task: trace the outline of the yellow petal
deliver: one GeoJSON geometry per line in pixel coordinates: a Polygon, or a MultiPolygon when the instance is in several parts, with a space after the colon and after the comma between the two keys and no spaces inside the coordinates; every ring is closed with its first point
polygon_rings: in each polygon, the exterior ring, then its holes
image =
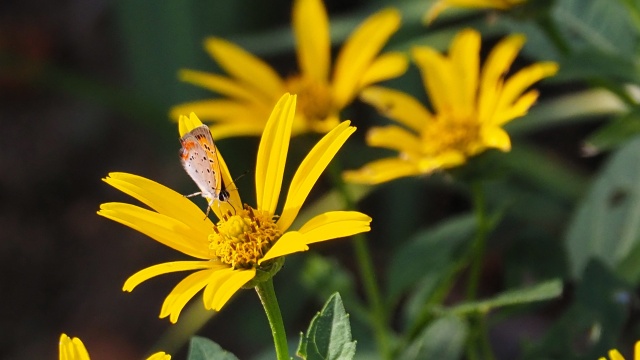
{"type": "Polygon", "coordinates": [[[227,201],[220,201],[216,200],[212,205],[211,208],[219,219],[223,219],[223,214],[234,213],[243,206],[242,200],[241,200],[238,189],[234,181],[236,180],[232,177],[224,159],[219,151],[217,151],[219,164],[220,164],[220,170],[223,181],[229,194],[229,197],[227,201]]]}
{"type": "Polygon", "coordinates": [[[431,48],[421,46],[417,46],[412,49],[412,56],[421,73],[424,85],[433,106],[437,113],[451,113],[457,106],[458,87],[456,74],[452,64],[449,60],[438,52],[431,48]]]}
{"type": "Polygon", "coordinates": [[[200,234],[207,234],[211,231],[213,224],[209,219],[205,219],[205,215],[200,208],[187,198],[171,189],[156,182],[137,175],[119,172],[111,172],[103,180],[108,184],[140,201],[154,210],[160,213],[183,223],[190,228],[200,234]]]}
{"type": "Polygon", "coordinates": [[[260,105],[242,102],[231,99],[222,98],[218,99],[197,101],[179,104],[171,108],[169,116],[173,119],[179,119],[182,114],[196,113],[201,119],[211,121],[236,124],[245,122],[254,123],[258,123],[264,126],[265,118],[263,115],[268,112],[268,108],[260,105]]]}
{"type": "MultiPolygon", "coordinates": [[[[104,203],[97,214],[120,223],[146,235],[159,242],[165,245],[190,256],[202,259],[209,259],[208,240],[208,231],[199,231],[174,218],[129,204],[121,203],[104,203]]],[[[201,214],[200,221],[204,222],[208,220],[201,214]]]]}
{"type": "Polygon", "coordinates": [[[157,352],[148,357],[146,360],[169,360],[171,359],[171,355],[164,352],[157,352]]]}
{"type": "Polygon", "coordinates": [[[479,122],[486,122],[493,117],[497,105],[498,97],[502,90],[503,82],[503,75],[508,72],[510,67],[526,40],[523,35],[512,35],[499,42],[492,50],[482,70],[481,79],[479,87],[478,102],[479,122]]]}
{"type": "Polygon", "coordinates": [[[386,158],[374,161],[367,164],[359,170],[345,171],[343,174],[343,178],[348,182],[367,184],[377,184],[393,180],[401,177],[412,176],[420,173],[416,165],[416,164],[396,158],[386,158]]]}
{"type": "Polygon", "coordinates": [[[266,211],[271,214],[275,213],[282,183],[282,179],[290,140],[292,125],[295,113],[296,100],[296,96],[287,94],[283,95],[275,106],[262,135],[258,151],[255,176],[257,204],[259,210],[266,211]]]}
{"type": "Polygon", "coordinates": [[[368,215],[355,211],[334,211],[321,214],[311,219],[301,227],[299,231],[303,236],[303,241],[307,244],[345,237],[364,232],[370,231],[370,223],[372,219],[368,215]]]}
{"type": "Polygon", "coordinates": [[[506,81],[497,106],[497,112],[501,111],[511,106],[524,91],[536,82],[546,77],[554,75],[558,69],[558,64],[551,62],[546,62],[544,63],[536,63],[520,70],[506,81]]]}
{"type": "Polygon", "coordinates": [[[425,14],[423,18],[423,22],[427,24],[428,24],[432,23],[439,14],[451,6],[448,4],[448,0],[439,0],[429,8],[429,9],[425,14]]]}
{"type": "Polygon", "coordinates": [[[59,360],[90,360],[89,355],[84,345],[80,339],[76,337],[72,338],[63,333],[60,337],[59,342],[59,360]]]}
{"type": "Polygon", "coordinates": [[[281,216],[277,223],[278,227],[282,232],[286,231],[294,220],[311,189],[337,152],[356,129],[348,124],[351,122],[347,120],[343,122],[327,134],[315,145],[302,162],[295,174],[292,180],[281,216]]]}
{"type": "Polygon", "coordinates": [[[407,57],[404,53],[396,52],[389,52],[378,56],[366,70],[359,82],[358,88],[363,88],[377,82],[392,79],[400,76],[405,73],[408,67],[408,61],[407,57]]]}
{"type": "Polygon", "coordinates": [[[305,251],[309,249],[305,242],[303,234],[297,231],[289,231],[282,235],[272,247],[264,256],[261,260],[257,261],[259,265],[268,260],[293,253],[298,252],[305,251]]]}
{"type": "Polygon", "coordinates": [[[123,286],[123,291],[131,292],[141,283],[156,276],[174,272],[206,269],[210,268],[215,269],[223,269],[228,267],[227,265],[219,264],[214,264],[210,261],[177,261],[173,262],[163,263],[148,267],[137,272],[128,278],[123,286]]]}
{"type": "Polygon", "coordinates": [[[482,143],[488,147],[498,149],[504,151],[510,151],[511,147],[510,137],[506,131],[499,127],[493,126],[483,126],[481,130],[480,135],[482,143]]]}
{"type": "Polygon", "coordinates": [[[399,152],[420,153],[422,146],[421,139],[414,134],[398,126],[392,125],[382,127],[373,127],[368,131],[366,139],[368,145],[374,147],[380,147],[394,150],[399,152]]]}
{"type": "Polygon", "coordinates": [[[189,116],[179,115],[179,133],[180,137],[185,137],[183,136],[196,128],[203,125],[199,118],[191,111],[189,116]]]}
{"type": "Polygon", "coordinates": [[[395,120],[419,133],[428,122],[432,121],[432,116],[428,110],[417,100],[409,94],[399,91],[387,88],[375,86],[371,86],[363,90],[360,96],[363,101],[368,103],[373,106],[382,114],[390,118],[395,120]]]}
{"type": "Polygon", "coordinates": [[[293,7],[293,27],[296,40],[296,47],[299,65],[301,73],[324,83],[328,82],[330,62],[330,41],[329,24],[326,11],[321,0],[295,0],[293,7]]]}
{"type": "Polygon", "coordinates": [[[520,97],[515,103],[508,107],[504,109],[498,109],[491,120],[489,124],[499,126],[508,122],[514,119],[525,115],[528,111],[531,106],[535,103],[537,99],[539,94],[537,90],[531,90],[525,94],[520,97]]]}
{"type": "Polygon", "coordinates": [[[457,80],[455,86],[458,90],[454,100],[457,106],[453,108],[454,113],[456,117],[461,118],[471,116],[475,113],[477,100],[476,98],[478,82],[478,78],[480,59],[480,48],[481,40],[479,32],[470,29],[466,29],[458,33],[452,43],[449,58],[450,56],[457,80]]]}
{"type": "Polygon", "coordinates": [[[233,274],[234,270],[230,267],[225,268],[220,270],[213,273],[210,277],[205,288],[203,296],[203,300],[205,309],[210,310],[214,308],[211,305],[213,298],[218,291],[221,284],[229,278],[233,274]]]}
{"type": "Polygon", "coordinates": [[[248,136],[260,136],[264,129],[265,125],[264,123],[244,122],[229,122],[231,123],[218,124],[210,126],[211,133],[214,138],[219,140],[221,139],[233,137],[248,136]]]}
{"type": "Polygon", "coordinates": [[[212,309],[218,311],[226,304],[233,294],[234,294],[249,281],[255,277],[256,269],[249,269],[247,270],[234,270],[229,276],[224,278],[222,283],[218,287],[208,305],[212,309]]]}
{"type": "Polygon", "coordinates": [[[396,32],[400,25],[401,20],[401,16],[398,10],[392,8],[388,8],[374,14],[365,20],[349,37],[346,41],[337,57],[333,77],[334,99],[338,108],[342,108],[351,101],[358,90],[356,87],[359,83],[376,56],[384,46],[392,34],[396,32]]]}
{"type": "Polygon", "coordinates": [[[260,92],[265,99],[274,99],[284,92],[285,87],[283,81],[273,69],[268,64],[236,45],[220,38],[208,38],[205,42],[205,47],[210,54],[226,72],[260,92]]]}
{"type": "Polygon", "coordinates": [[[180,313],[188,301],[192,299],[194,295],[204,288],[215,271],[207,270],[203,270],[189,275],[177,284],[164,301],[162,307],[159,318],[164,318],[168,316],[171,322],[174,323],[178,320],[180,313]]]}
{"type": "Polygon", "coordinates": [[[624,358],[617,350],[613,349],[608,352],[610,360],[625,360],[624,358]]]}
{"type": "MultiPolygon", "coordinates": [[[[181,81],[185,82],[208,89],[222,95],[244,101],[254,103],[264,103],[265,99],[258,93],[236,81],[224,76],[195,70],[184,69],[179,71],[178,76],[181,81]]],[[[270,102],[267,106],[271,106],[270,102]]]]}
{"type": "Polygon", "coordinates": [[[435,156],[431,157],[427,157],[419,159],[417,166],[420,173],[425,174],[429,174],[433,172],[438,170],[450,168],[458,166],[466,162],[466,155],[457,150],[449,150],[441,153],[435,156]]]}
{"type": "Polygon", "coordinates": [[[640,341],[637,341],[634,346],[634,360],[640,360],[640,341]]]}

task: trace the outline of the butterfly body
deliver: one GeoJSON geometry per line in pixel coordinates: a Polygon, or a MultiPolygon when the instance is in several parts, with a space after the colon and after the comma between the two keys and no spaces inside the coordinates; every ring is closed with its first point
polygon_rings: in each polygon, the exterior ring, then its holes
{"type": "Polygon", "coordinates": [[[223,180],[216,147],[214,143],[209,129],[207,125],[202,125],[186,133],[180,140],[181,145],[180,154],[181,162],[185,170],[197,185],[201,192],[188,195],[188,197],[198,195],[202,196],[209,200],[208,208],[216,201],[228,201],[229,195],[223,180]]]}

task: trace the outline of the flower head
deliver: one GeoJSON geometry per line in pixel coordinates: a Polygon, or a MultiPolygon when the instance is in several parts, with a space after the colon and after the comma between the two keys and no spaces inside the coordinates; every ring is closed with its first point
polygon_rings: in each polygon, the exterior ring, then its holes
{"type": "MultiPolygon", "coordinates": [[[[72,338],[63,333],[60,337],[59,344],[59,360],[90,360],[89,355],[84,345],[80,339],[76,337],[72,338]]],[[[156,352],[146,359],[149,360],[170,360],[172,356],[163,352],[156,352]]]]}
{"type": "Polygon", "coordinates": [[[326,133],[339,124],[339,112],[352,101],[365,86],[402,75],[407,69],[407,60],[403,54],[390,52],[378,56],[388,39],[400,27],[400,13],[394,9],[385,9],[366,19],[351,35],[340,50],[331,73],[331,48],[328,17],[321,0],[294,0],[292,26],[293,24],[299,69],[298,73],[282,78],[268,64],[232,43],[218,38],[210,38],[205,41],[205,47],[212,57],[230,76],[224,76],[191,70],[182,70],[179,75],[181,80],[212,90],[226,98],[192,102],[178,105],[172,109],[172,117],[177,119],[180,114],[195,112],[204,120],[213,122],[211,129],[214,138],[261,134],[270,111],[283,93],[288,92],[298,95],[298,109],[293,125],[293,135],[308,132],[326,133]]]}
{"type": "MultiPolygon", "coordinates": [[[[328,164],[355,129],[348,121],[342,122],[322,138],[304,159],[293,177],[280,216],[276,214],[291,133],[295,115],[296,96],[285,94],[276,105],[267,123],[259,145],[255,175],[257,206],[252,207],[241,202],[238,191],[231,191],[228,201],[215,200],[211,207],[220,221],[215,224],[191,201],[179,193],[143,177],[124,173],[112,173],[104,180],[109,184],[141,201],[153,210],[119,202],[102,204],[99,214],[137,230],[197,260],[162,263],[142,270],[130,277],[124,284],[124,291],[131,291],[139,284],[158,275],[180,271],[195,271],[180,282],[166,298],[160,314],[161,318],[169,316],[171,322],[175,322],[186,303],[202,289],[205,308],[219,310],[238,289],[251,286],[274,275],[282,264],[284,255],[307,250],[309,244],[369,231],[370,216],[354,211],[334,211],[321,214],[311,219],[296,231],[289,230],[311,189],[328,164]]],[[[189,118],[181,116],[179,127],[181,136],[203,124],[192,113],[189,118]]],[[[223,179],[229,185],[231,177],[222,157],[218,153],[223,179]]]]}
{"type": "Polygon", "coordinates": [[[537,99],[539,93],[535,90],[526,91],[533,83],[556,73],[558,65],[551,62],[536,63],[522,69],[506,80],[505,75],[525,41],[523,35],[510,35],[494,47],[480,72],[479,67],[480,34],[474,30],[467,29],[460,32],[452,43],[447,57],[428,47],[415,47],[412,51],[413,58],[421,72],[424,85],[434,109],[433,113],[408,94],[383,87],[369,87],[363,91],[361,98],[374,106],[381,112],[401,124],[373,128],[367,135],[367,143],[371,146],[387,148],[399,152],[399,156],[373,161],[359,170],[345,172],[346,181],[375,184],[406,176],[431,173],[436,170],[449,168],[461,165],[469,158],[491,148],[507,151],[511,148],[510,137],[501,127],[508,122],[524,115],[537,99]]]}
{"type": "MultiPolygon", "coordinates": [[[[625,358],[621,355],[619,351],[615,349],[613,349],[608,352],[608,360],[625,360],[625,358]]],[[[639,341],[635,343],[634,350],[634,360],[640,360],[640,341],[639,341]]],[[[600,357],[599,360],[607,360],[607,358],[605,357],[600,357]]]]}
{"type": "Polygon", "coordinates": [[[473,8],[484,8],[505,10],[525,2],[527,0],[437,0],[430,8],[424,17],[425,22],[430,23],[442,12],[450,7],[473,8]]]}

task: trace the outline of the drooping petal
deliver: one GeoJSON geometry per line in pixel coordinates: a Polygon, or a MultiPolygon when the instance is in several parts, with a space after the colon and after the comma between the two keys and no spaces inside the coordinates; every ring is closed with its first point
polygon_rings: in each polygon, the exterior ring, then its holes
{"type": "Polygon", "coordinates": [[[401,127],[394,125],[390,125],[382,127],[374,127],[369,130],[367,134],[366,141],[369,146],[386,148],[400,152],[420,153],[422,146],[420,138],[414,134],[401,127]]]}
{"type": "MultiPolygon", "coordinates": [[[[252,103],[264,103],[265,99],[258,93],[238,82],[231,79],[231,78],[211,73],[187,69],[179,70],[178,76],[181,81],[185,82],[208,89],[222,95],[252,103]]],[[[269,102],[268,106],[272,106],[269,102]]],[[[183,114],[189,113],[188,111],[183,114]]],[[[203,116],[197,112],[200,116],[203,116]]]]}
{"type": "Polygon", "coordinates": [[[364,232],[370,231],[370,223],[372,219],[368,215],[355,211],[334,211],[321,214],[311,219],[302,226],[299,231],[303,236],[303,241],[308,244],[345,237],[364,232]]]}
{"type": "Polygon", "coordinates": [[[123,286],[123,291],[131,292],[141,283],[156,276],[174,272],[208,269],[208,268],[215,269],[221,269],[228,268],[228,266],[223,264],[214,264],[210,261],[177,261],[173,262],[163,263],[151,266],[137,272],[128,278],[123,286]]]}
{"type": "Polygon", "coordinates": [[[276,208],[281,188],[293,121],[295,114],[296,96],[287,93],[283,95],[275,106],[262,135],[258,151],[255,176],[257,204],[259,210],[266,211],[271,214],[275,213],[276,208]]]}
{"type": "Polygon", "coordinates": [[[220,38],[209,38],[205,40],[205,48],[224,70],[236,78],[248,85],[261,92],[265,99],[275,99],[286,91],[283,81],[279,76],[268,64],[236,45],[220,38]]]}
{"type": "Polygon", "coordinates": [[[457,34],[452,44],[449,56],[453,65],[456,76],[458,80],[455,86],[459,89],[455,100],[457,105],[452,109],[458,118],[473,116],[476,109],[478,79],[479,81],[480,48],[481,40],[479,32],[470,29],[466,29],[457,34]]]}
{"type": "Polygon", "coordinates": [[[163,303],[159,317],[164,318],[168,316],[171,323],[176,323],[182,310],[186,304],[190,300],[201,290],[206,286],[210,278],[216,271],[214,270],[202,270],[189,275],[177,284],[167,297],[163,303]]]}
{"type": "Polygon", "coordinates": [[[297,231],[289,231],[282,235],[267,253],[258,262],[259,265],[268,260],[293,253],[298,252],[309,250],[304,240],[303,234],[297,231]]]}
{"type": "Polygon", "coordinates": [[[321,0],[295,0],[293,7],[293,17],[292,21],[296,42],[296,46],[298,61],[301,73],[324,83],[328,82],[330,63],[330,42],[329,23],[326,11],[321,0]]]}
{"type": "Polygon", "coordinates": [[[394,158],[385,158],[374,161],[367,164],[360,169],[347,171],[343,172],[343,177],[345,181],[350,182],[374,185],[402,177],[420,174],[419,170],[415,163],[414,163],[393,157],[394,158]]]}
{"type": "Polygon", "coordinates": [[[190,200],[182,195],[167,187],[149,179],[133,174],[118,172],[111,172],[103,181],[119,190],[135,198],[159,213],[167,216],[181,222],[199,234],[209,234],[213,224],[209,219],[205,219],[205,215],[199,207],[190,200]]]}
{"type": "MultiPolygon", "coordinates": [[[[99,215],[120,223],[144,234],[165,245],[190,256],[202,259],[209,259],[208,242],[208,233],[205,231],[199,231],[172,217],[129,204],[121,203],[105,203],[100,206],[99,215]]],[[[198,219],[203,222],[208,221],[203,212],[198,219]]]]}
{"type": "Polygon", "coordinates": [[[255,277],[256,269],[249,269],[247,270],[235,270],[227,277],[225,277],[223,282],[219,286],[209,304],[210,308],[214,310],[219,311],[238,290],[248,282],[255,277]]]}
{"type": "Polygon", "coordinates": [[[400,25],[401,19],[401,15],[397,9],[387,8],[374,14],[365,20],[349,37],[346,41],[337,57],[333,77],[334,100],[335,100],[338,108],[342,108],[352,100],[357,90],[356,86],[359,84],[361,79],[376,56],[384,46],[392,34],[396,32],[400,25]]]}
{"type": "Polygon", "coordinates": [[[63,333],[60,337],[59,342],[59,360],[90,360],[89,355],[84,345],[80,339],[76,337],[72,338],[63,333]]]}
{"type": "Polygon", "coordinates": [[[363,101],[368,103],[373,106],[382,114],[401,123],[419,133],[425,125],[432,120],[432,116],[428,110],[416,99],[410,95],[400,91],[378,86],[372,86],[364,89],[360,96],[363,101]]]}
{"type": "Polygon", "coordinates": [[[277,223],[280,230],[285,232],[294,220],[311,189],[337,152],[356,129],[350,125],[348,120],[343,122],[327,134],[315,145],[302,162],[295,174],[292,180],[281,216],[277,223]]]}
{"type": "Polygon", "coordinates": [[[445,10],[451,6],[448,4],[448,0],[438,0],[436,3],[431,6],[423,18],[423,22],[427,24],[429,24],[433,22],[437,16],[445,10]]]}
{"type": "Polygon", "coordinates": [[[496,126],[486,126],[482,128],[480,134],[481,142],[487,146],[491,148],[495,148],[506,152],[507,151],[511,150],[511,143],[510,138],[507,132],[500,127],[496,126]]]}
{"type": "Polygon", "coordinates": [[[363,74],[357,87],[362,88],[378,82],[398,77],[405,73],[408,67],[408,61],[407,57],[404,53],[396,52],[390,52],[383,54],[376,58],[363,74]]]}

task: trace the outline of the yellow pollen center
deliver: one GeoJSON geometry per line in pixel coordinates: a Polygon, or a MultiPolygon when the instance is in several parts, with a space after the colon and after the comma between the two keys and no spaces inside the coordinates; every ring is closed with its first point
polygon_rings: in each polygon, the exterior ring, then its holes
{"type": "Polygon", "coordinates": [[[431,156],[437,155],[441,153],[453,150],[464,154],[468,154],[473,146],[478,143],[480,130],[480,124],[472,119],[458,119],[440,118],[425,128],[421,135],[424,155],[431,156]]]}
{"type": "Polygon", "coordinates": [[[214,232],[209,235],[210,248],[213,255],[222,262],[230,265],[236,269],[248,269],[257,267],[257,263],[271,247],[282,234],[270,215],[253,209],[246,204],[245,207],[234,215],[228,213],[214,228],[214,232]]]}
{"type": "Polygon", "coordinates": [[[297,109],[303,113],[308,125],[312,130],[320,132],[327,132],[338,123],[327,124],[330,116],[337,112],[334,107],[331,90],[329,84],[307,77],[298,75],[287,77],[286,84],[287,90],[293,94],[297,94],[297,109]]]}

